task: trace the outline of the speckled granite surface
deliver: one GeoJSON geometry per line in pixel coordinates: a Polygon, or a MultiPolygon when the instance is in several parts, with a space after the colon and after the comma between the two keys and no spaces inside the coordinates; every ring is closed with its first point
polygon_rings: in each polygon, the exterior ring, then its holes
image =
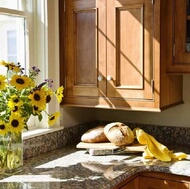
{"type": "Polygon", "coordinates": [[[0,189],[97,189],[109,189],[138,172],[149,170],[150,171],[157,171],[167,173],[171,173],[190,177],[190,128],[185,128],[149,125],[144,125],[132,123],[125,123],[132,129],[139,127],[145,131],[154,136],[157,140],[176,152],[181,151],[189,154],[186,160],[168,163],[164,163],[157,160],[144,160],[140,154],[111,155],[105,156],[91,156],[84,150],[76,149],[76,145],[80,140],[82,134],[89,129],[99,125],[105,125],[109,122],[99,121],[95,121],[93,122],[79,125],[63,129],[63,130],[33,138],[24,141],[24,164],[23,171],[20,173],[12,176],[0,177],[0,189]]]}
{"type": "MultiPolygon", "coordinates": [[[[79,142],[81,137],[83,133],[87,131],[88,129],[93,128],[99,125],[105,125],[111,122],[101,121],[93,121],[95,122],[86,123],[74,126],[68,128],[64,128],[63,130],[50,133],[40,136],[24,140],[24,159],[25,159],[39,155],[62,147],[66,145],[75,144],[79,142]]],[[[190,145],[190,128],[170,127],[166,126],[152,125],[145,124],[129,123],[124,123],[127,125],[132,129],[138,127],[142,129],[153,136],[160,142],[164,144],[190,145]]]]}
{"type": "MultiPolygon", "coordinates": [[[[0,184],[0,189],[71,189],[110,189],[122,181],[139,172],[148,170],[151,171],[157,171],[167,173],[171,173],[179,175],[190,176],[190,156],[185,160],[167,163],[162,162],[157,160],[144,160],[141,153],[135,154],[116,155],[102,156],[91,156],[84,150],[80,150],[75,148],[75,146],[66,146],[66,147],[59,149],[25,160],[24,164],[23,171],[16,175],[4,177],[5,178],[1,177],[0,184]]],[[[182,151],[190,154],[190,147],[180,146],[174,146],[172,148],[175,152],[182,151]]]]}
{"type": "Polygon", "coordinates": [[[62,130],[57,131],[39,136],[27,139],[23,141],[24,159],[27,159],[38,155],[43,154],[48,152],[62,147],[69,144],[75,144],[79,142],[80,140],[81,135],[87,130],[90,128],[97,127],[95,126],[99,124],[100,123],[96,121],[94,122],[86,123],[67,128],[65,128],[62,130]]]}

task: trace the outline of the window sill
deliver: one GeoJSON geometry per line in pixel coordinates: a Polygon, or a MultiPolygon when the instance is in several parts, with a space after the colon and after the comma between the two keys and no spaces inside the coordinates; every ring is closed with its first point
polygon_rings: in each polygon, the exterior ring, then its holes
{"type": "Polygon", "coordinates": [[[37,128],[26,131],[23,132],[23,140],[27,140],[27,139],[39,136],[50,133],[61,130],[63,130],[64,127],[62,126],[58,127],[48,128],[37,128]]]}

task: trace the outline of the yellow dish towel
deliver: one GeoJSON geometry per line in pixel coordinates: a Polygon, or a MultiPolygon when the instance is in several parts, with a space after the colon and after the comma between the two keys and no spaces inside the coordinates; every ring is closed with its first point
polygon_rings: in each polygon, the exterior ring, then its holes
{"type": "Polygon", "coordinates": [[[187,158],[187,154],[181,152],[179,153],[174,153],[167,148],[167,147],[160,143],[152,136],[147,133],[141,129],[139,128],[135,128],[133,131],[136,136],[137,139],[140,144],[147,145],[147,146],[143,154],[143,157],[147,159],[152,158],[156,158],[162,161],[166,162],[170,162],[172,159],[177,160],[181,160],[187,158]]]}

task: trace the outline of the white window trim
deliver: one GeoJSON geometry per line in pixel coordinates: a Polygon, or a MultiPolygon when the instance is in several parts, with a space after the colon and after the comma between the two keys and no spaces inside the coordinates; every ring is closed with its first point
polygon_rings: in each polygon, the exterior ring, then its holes
{"type": "MultiPolygon", "coordinates": [[[[59,60],[59,7],[58,0],[34,0],[33,2],[38,6],[38,10],[40,10],[37,15],[38,17],[38,22],[32,27],[37,27],[37,32],[32,34],[35,36],[29,36],[29,39],[35,39],[30,48],[34,49],[29,52],[30,62],[35,62],[35,66],[41,69],[39,80],[44,80],[44,78],[50,78],[54,81],[53,85],[54,89],[58,88],[60,85],[59,78],[60,74],[59,69],[60,71],[59,60]],[[34,56],[31,56],[32,52],[34,56]]],[[[43,114],[43,120],[39,123],[36,117],[36,126],[33,128],[31,128],[27,131],[23,132],[23,139],[25,140],[30,138],[57,131],[61,130],[65,127],[60,126],[60,120],[56,122],[55,126],[49,128],[47,124],[47,116],[43,114]]],[[[52,99],[46,110],[51,113],[58,111],[61,112],[60,105],[55,100],[57,99],[52,99]]],[[[29,44],[31,44],[31,40],[30,42],[29,44]]]]}
{"type": "MultiPolygon", "coordinates": [[[[30,43],[29,49],[30,49],[28,53],[29,55],[30,66],[32,66],[31,63],[34,62],[33,66],[34,65],[38,67],[41,71],[38,78],[40,80],[37,82],[41,82],[45,79],[49,78],[53,79],[53,90],[57,89],[60,85],[59,78],[60,73],[59,72],[60,68],[59,63],[59,9],[58,0],[33,0],[34,7],[38,7],[37,10],[36,21],[38,22],[34,23],[35,31],[29,34],[29,40],[30,38],[29,45],[30,43]]],[[[53,113],[60,110],[60,105],[54,97],[48,105],[46,111],[49,113],[53,113]]],[[[37,118],[35,118],[35,126],[42,128],[48,128],[48,117],[44,113],[42,121],[39,122],[37,118]]],[[[54,126],[56,127],[60,127],[60,118],[54,126]]]]}
{"type": "MultiPolygon", "coordinates": [[[[24,6],[27,10],[27,11],[12,10],[4,8],[0,8],[0,12],[4,14],[19,16],[27,18],[26,27],[26,64],[29,66],[25,68],[28,70],[32,66],[37,66],[41,71],[38,78],[38,84],[48,78],[54,80],[53,86],[53,90],[56,90],[60,85],[59,79],[60,74],[59,57],[59,4],[58,0],[22,0],[22,3],[26,3],[27,8],[24,6]],[[32,6],[35,10],[36,14],[31,14],[30,7],[32,6]],[[31,20],[31,15],[33,17],[31,20]],[[31,29],[34,28],[34,30],[31,29]]],[[[53,127],[49,128],[48,123],[48,118],[45,113],[41,122],[39,122],[37,117],[32,118],[31,125],[29,123],[29,131],[23,131],[23,139],[25,139],[56,131],[63,129],[60,125],[60,118],[53,127]],[[30,127],[32,124],[33,127],[30,127]]],[[[46,110],[48,113],[61,112],[60,105],[55,98],[48,104],[46,110]]]]}
{"type": "Polygon", "coordinates": [[[38,127],[40,128],[31,129],[25,132],[23,132],[23,140],[27,140],[27,139],[39,136],[50,133],[57,131],[63,130],[64,127],[62,126],[58,127],[46,128],[42,128],[38,127]]]}

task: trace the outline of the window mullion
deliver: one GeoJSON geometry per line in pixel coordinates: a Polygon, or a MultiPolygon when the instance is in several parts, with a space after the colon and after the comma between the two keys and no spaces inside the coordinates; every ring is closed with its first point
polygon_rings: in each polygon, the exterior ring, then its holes
{"type": "Polygon", "coordinates": [[[25,17],[26,17],[26,13],[23,11],[15,10],[11,9],[3,8],[0,7],[0,13],[2,14],[16,16],[20,17],[18,16],[25,17]]]}

